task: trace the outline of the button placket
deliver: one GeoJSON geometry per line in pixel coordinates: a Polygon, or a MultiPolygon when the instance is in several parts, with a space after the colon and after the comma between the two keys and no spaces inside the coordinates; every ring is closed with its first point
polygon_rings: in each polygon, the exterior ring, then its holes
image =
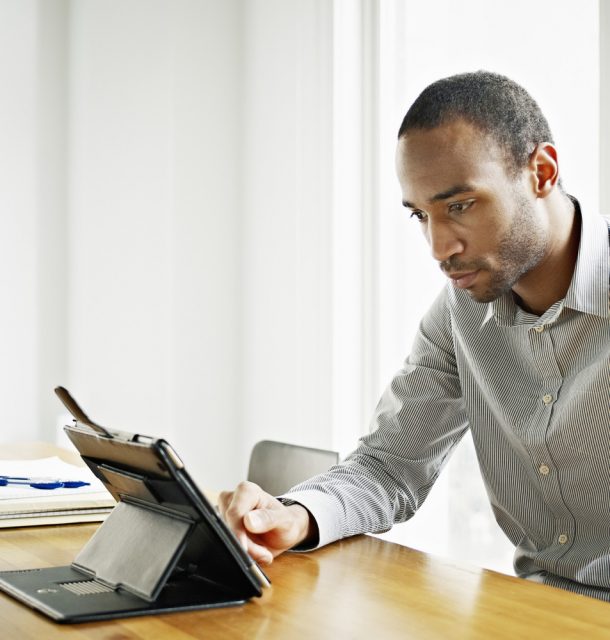
{"type": "Polygon", "coordinates": [[[547,434],[553,413],[553,408],[558,399],[563,383],[562,373],[556,358],[555,347],[551,336],[552,332],[549,324],[530,327],[529,338],[533,361],[539,375],[537,392],[540,411],[535,434],[537,440],[533,448],[532,457],[535,462],[534,471],[538,477],[540,490],[545,503],[553,512],[556,519],[553,536],[549,541],[550,545],[548,550],[549,556],[555,562],[569,552],[573,542],[575,532],[571,514],[564,500],[561,490],[561,471],[555,468],[552,455],[548,448],[547,434]]]}

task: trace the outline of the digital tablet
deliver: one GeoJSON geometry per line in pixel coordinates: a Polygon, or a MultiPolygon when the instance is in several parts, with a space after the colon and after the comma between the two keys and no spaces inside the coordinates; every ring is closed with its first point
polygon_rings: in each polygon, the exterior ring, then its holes
{"type": "Polygon", "coordinates": [[[166,440],[104,428],[91,421],[65,389],[60,387],[55,390],[74,417],[74,424],[64,428],[92,472],[101,480],[117,502],[112,512],[69,566],[0,572],[0,589],[58,622],[68,623],[237,605],[262,594],[262,589],[270,584],[263,572],[245,551],[189,475],[177,454],[166,440]]]}

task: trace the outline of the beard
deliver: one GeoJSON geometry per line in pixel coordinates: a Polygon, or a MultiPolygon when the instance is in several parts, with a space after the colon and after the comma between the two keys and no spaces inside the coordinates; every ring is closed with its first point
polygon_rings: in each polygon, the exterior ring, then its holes
{"type": "Polygon", "coordinates": [[[499,239],[494,267],[489,260],[483,258],[469,262],[461,262],[455,255],[440,264],[442,271],[451,272],[483,270],[489,274],[489,281],[482,291],[466,290],[477,303],[488,303],[497,299],[510,291],[517,282],[540,263],[546,254],[549,242],[547,233],[538,221],[533,204],[515,186],[515,213],[510,227],[499,239]]]}

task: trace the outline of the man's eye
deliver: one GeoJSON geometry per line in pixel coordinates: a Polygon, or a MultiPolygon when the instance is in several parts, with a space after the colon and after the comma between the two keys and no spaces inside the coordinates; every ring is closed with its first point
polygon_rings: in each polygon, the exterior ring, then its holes
{"type": "Polygon", "coordinates": [[[419,210],[413,210],[411,213],[410,218],[416,218],[419,222],[423,222],[425,218],[426,217],[424,212],[419,210]]]}
{"type": "Polygon", "coordinates": [[[474,202],[474,200],[468,200],[466,201],[452,203],[448,205],[448,211],[451,213],[462,213],[470,207],[474,202]]]}

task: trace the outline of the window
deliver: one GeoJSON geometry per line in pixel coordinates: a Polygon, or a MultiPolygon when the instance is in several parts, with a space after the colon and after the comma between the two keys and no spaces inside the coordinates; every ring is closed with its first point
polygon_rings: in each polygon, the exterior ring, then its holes
{"type": "MultiPolygon", "coordinates": [[[[580,199],[583,208],[598,210],[599,176],[583,158],[599,158],[599,5],[597,0],[559,0],[551,6],[545,0],[515,0],[510,3],[493,3],[483,0],[429,0],[422,2],[403,0],[385,0],[381,2],[338,2],[335,16],[337,105],[335,128],[345,135],[337,137],[335,165],[340,180],[334,185],[339,195],[349,183],[359,186],[349,212],[359,224],[359,232],[350,236],[335,233],[335,253],[340,262],[349,242],[356,271],[360,275],[359,288],[354,284],[354,269],[350,270],[353,308],[360,308],[360,364],[368,373],[358,381],[365,400],[362,412],[370,417],[376,401],[407,353],[420,319],[444,283],[444,278],[430,256],[424,240],[405,214],[394,170],[394,152],[397,130],[406,110],[423,88],[432,81],[458,72],[485,69],[505,74],[529,89],[547,117],[558,147],[564,187],[580,199]],[[341,118],[349,98],[362,104],[350,123],[341,118]],[[360,153],[359,160],[354,157],[354,145],[360,153]]],[[[417,548],[510,573],[513,547],[494,522],[479,473],[471,440],[468,435],[455,453],[417,517],[382,536],[417,548]]],[[[342,428],[338,413],[335,422],[340,448],[345,449],[342,428]]],[[[337,221],[341,219],[341,196],[334,198],[337,221]]],[[[335,321],[345,327],[347,320],[338,309],[335,321]]],[[[341,286],[341,277],[336,275],[335,286],[341,286]]]]}

